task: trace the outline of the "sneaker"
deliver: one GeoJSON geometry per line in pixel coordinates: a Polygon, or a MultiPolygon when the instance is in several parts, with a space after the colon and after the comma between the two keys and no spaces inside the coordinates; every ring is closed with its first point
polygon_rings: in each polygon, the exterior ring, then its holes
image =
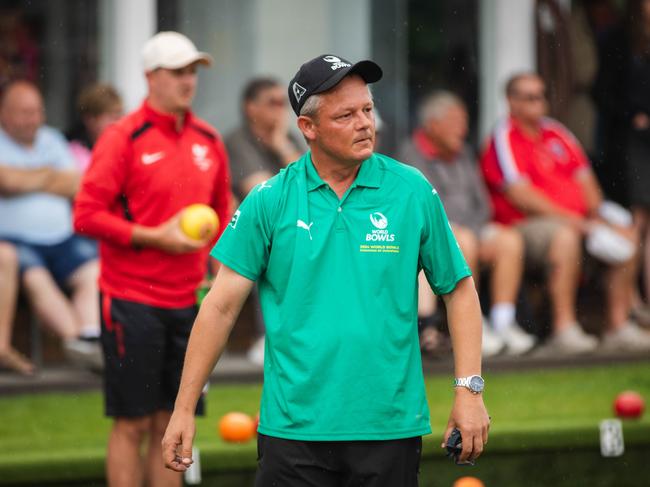
{"type": "Polygon", "coordinates": [[[87,339],[83,338],[74,338],[63,341],[63,347],[66,357],[73,363],[94,371],[103,371],[103,357],[98,338],[87,339]]]}
{"type": "Polygon", "coordinates": [[[507,328],[501,331],[499,335],[505,346],[505,353],[508,355],[521,355],[530,351],[536,345],[536,339],[534,336],[524,332],[516,322],[514,322],[507,328]]]}
{"type": "Polygon", "coordinates": [[[630,317],[632,321],[636,322],[641,327],[650,329],[650,306],[646,305],[642,305],[631,309],[630,313],[630,317]]]}
{"type": "Polygon", "coordinates": [[[248,350],[247,353],[247,357],[250,362],[258,366],[263,367],[264,363],[265,336],[263,335],[258,338],[248,350]]]}
{"type": "Polygon", "coordinates": [[[503,350],[505,345],[504,342],[489,325],[486,318],[483,318],[482,335],[482,356],[486,358],[494,356],[498,354],[503,350]]]}
{"type": "Polygon", "coordinates": [[[546,347],[550,352],[567,355],[587,353],[594,351],[598,347],[598,342],[597,338],[584,332],[578,323],[573,323],[572,325],[559,332],[554,333],[547,342],[546,347]]]}
{"type": "Polygon", "coordinates": [[[641,329],[638,325],[628,320],[625,325],[613,331],[604,333],[601,344],[603,349],[607,351],[650,351],[650,333],[641,329]]]}

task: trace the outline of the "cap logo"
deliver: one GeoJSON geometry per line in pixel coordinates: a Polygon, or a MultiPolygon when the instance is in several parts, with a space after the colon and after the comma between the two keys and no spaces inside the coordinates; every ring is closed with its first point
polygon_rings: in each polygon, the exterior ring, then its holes
{"type": "Polygon", "coordinates": [[[349,63],[345,62],[343,62],[339,57],[329,55],[322,58],[323,60],[332,64],[330,67],[332,70],[336,70],[341,68],[344,67],[348,67],[352,66],[349,63]]]}
{"type": "Polygon", "coordinates": [[[300,102],[300,100],[305,93],[306,93],[306,89],[302,86],[296,82],[294,82],[292,87],[293,93],[295,97],[297,102],[300,102]]]}

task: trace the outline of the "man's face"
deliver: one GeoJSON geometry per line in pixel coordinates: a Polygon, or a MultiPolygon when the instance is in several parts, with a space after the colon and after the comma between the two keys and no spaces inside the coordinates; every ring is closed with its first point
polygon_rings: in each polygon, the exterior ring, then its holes
{"type": "Polygon", "coordinates": [[[17,84],[11,86],[5,96],[4,101],[0,109],[0,122],[7,133],[15,140],[24,145],[31,145],[34,141],[38,130],[44,122],[44,110],[42,98],[39,92],[33,86],[26,84],[17,84]]]}
{"type": "Polygon", "coordinates": [[[440,119],[432,119],[425,125],[425,130],[436,146],[446,153],[458,154],[462,149],[468,130],[468,116],[466,110],[460,105],[453,104],[448,107],[440,119]]]}
{"type": "Polygon", "coordinates": [[[548,108],[546,99],[545,86],[544,82],[539,78],[530,76],[520,79],[515,85],[513,93],[508,98],[511,114],[516,118],[528,123],[538,123],[547,113],[548,108]]]}
{"type": "Polygon", "coordinates": [[[93,141],[97,140],[107,127],[118,120],[123,116],[123,108],[121,104],[117,104],[107,111],[96,116],[89,116],[84,119],[84,123],[89,134],[93,141]]]}
{"type": "Polygon", "coordinates": [[[150,96],[164,111],[172,113],[184,112],[190,109],[196,91],[197,79],[197,62],[183,68],[173,69],[160,68],[147,73],[150,96]]]}
{"type": "Polygon", "coordinates": [[[308,140],[329,156],[342,162],[359,163],[370,157],[373,151],[375,135],[375,123],[373,109],[373,102],[366,83],[358,76],[350,76],[345,78],[332,90],[321,95],[321,101],[317,115],[308,126],[307,132],[302,131],[308,140]]]}
{"type": "Polygon", "coordinates": [[[273,86],[260,91],[254,99],[246,103],[245,108],[246,117],[251,125],[257,125],[267,129],[272,129],[285,121],[288,115],[287,107],[288,103],[286,91],[282,86],[273,86]]]}

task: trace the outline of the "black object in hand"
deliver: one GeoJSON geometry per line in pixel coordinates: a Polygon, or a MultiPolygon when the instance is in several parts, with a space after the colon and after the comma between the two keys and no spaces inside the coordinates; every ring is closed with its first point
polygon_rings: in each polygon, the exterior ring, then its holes
{"type": "Polygon", "coordinates": [[[462,451],[462,439],[460,431],[456,428],[454,428],[451,433],[446,443],[447,457],[452,458],[457,465],[474,465],[474,461],[469,460],[464,462],[460,462],[459,458],[462,451]]]}

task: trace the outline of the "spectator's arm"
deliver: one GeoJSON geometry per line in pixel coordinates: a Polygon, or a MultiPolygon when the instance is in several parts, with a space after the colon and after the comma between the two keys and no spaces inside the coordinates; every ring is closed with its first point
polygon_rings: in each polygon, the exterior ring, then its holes
{"type": "Polygon", "coordinates": [[[603,194],[599,184],[593,172],[588,168],[584,168],[577,172],[576,177],[580,184],[587,203],[588,210],[590,215],[596,216],[603,201],[603,194]]]}
{"type": "Polygon", "coordinates": [[[51,167],[43,167],[35,169],[21,169],[10,167],[0,165],[0,195],[7,197],[20,195],[26,193],[44,191],[44,189],[53,176],[55,172],[51,167]]]}
{"type": "Polygon", "coordinates": [[[72,199],[78,192],[81,180],[81,174],[75,170],[65,170],[63,171],[54,171],[51,177],[43,187],[43,191],[65,197],[72,199]]]}
{"type": "Polygon", "coordinates": [[[508,185],[503,191],[509,201],[518,209],[526,215],[556,217],[566,220],[568,223],[582,231],[585,224],[584,219],[579,215],[563,208],[555,204],[540,191],[527,182],[522,180],[508,185]]]}

